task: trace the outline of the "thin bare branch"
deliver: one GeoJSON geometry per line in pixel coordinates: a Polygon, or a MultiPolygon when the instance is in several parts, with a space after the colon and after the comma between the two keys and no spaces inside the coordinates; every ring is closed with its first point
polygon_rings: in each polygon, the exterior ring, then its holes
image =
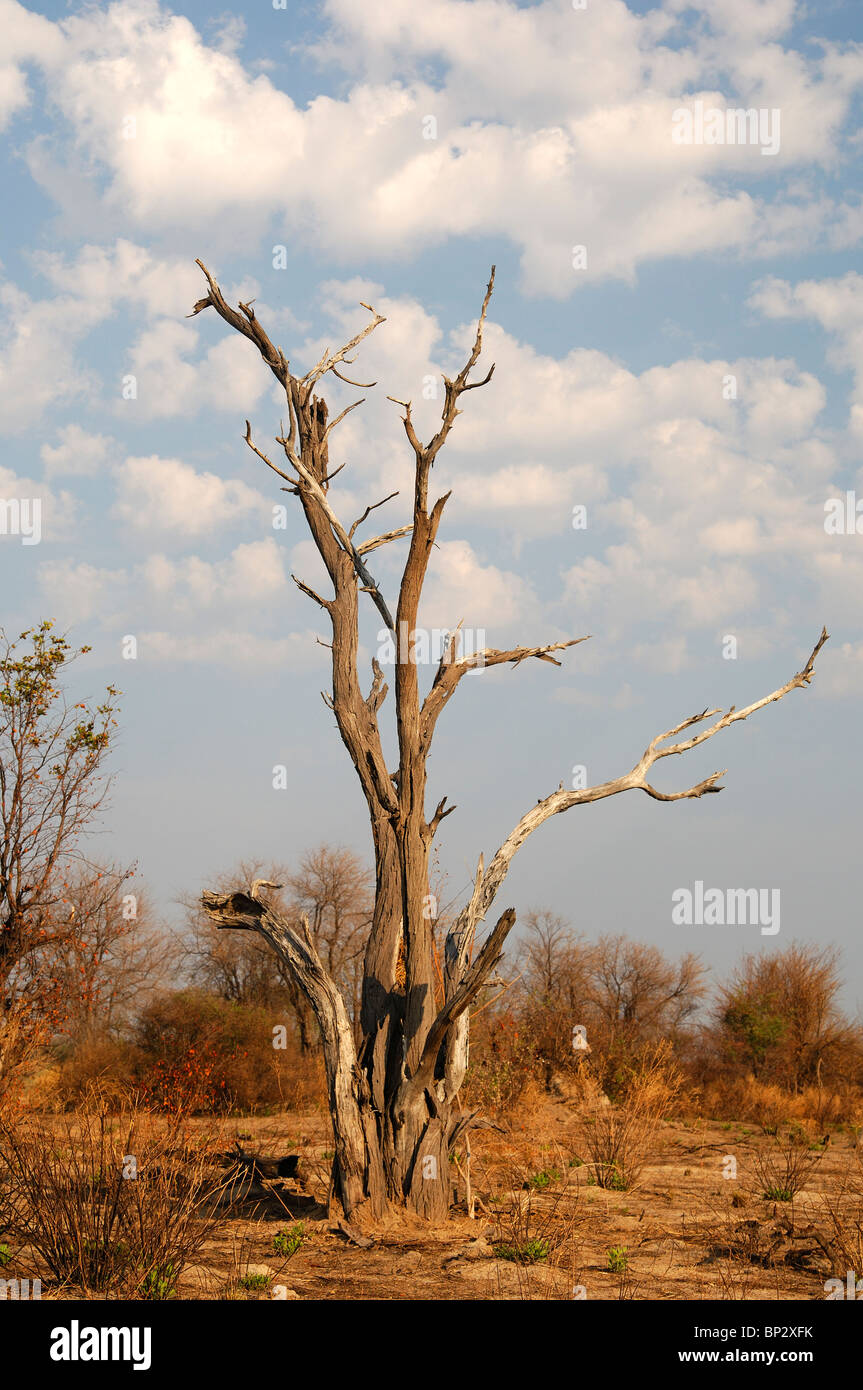
{"type": "Polygon", "coordinates": [[[780,689],[740,710],[733,706],[714,724],[686,741],[664,748],[658,748],[665,739],[720,711],[709,710],[692,717],[674,729],[652,741],[645,755],[654,754],[652,760],[682,753],[697,746],[732,724],[742,721],[761,708],[782,698],[793,689],[808,686],[814,674],[814,665],[818,654],[829,637],[825,626],[804,668],[796,674],[780,689]]]}
{"type": "Polygon", "coordinates": [[[246,420],[246,430],[244,438],[248,446],[265,464],[282,478],[289,483],[293,481],[288,474],[284,472],[271,461],[253,442],[251,438],[251,427],[250,422],[246,420]]]}
{"type": "Polygon", "coordinates": [[[403,423],[408,440],[414,452],[419,465],[424,451],[421,442],[416,434],[412,421],[411,412],[411,401],[406,402],[388,395],[387,399],[404,408],[403,423]]]}
{"type": "Polygon", "coordinates": [[[410,534],[412,530],[412,525],[408,524],[365,541],[356,547],[360,556],[369,553],[387,543],[404,537],[410,534]]]}
{"type": "Polygon", "coordinates": [[[589,639],[589,636],[533,647],[522,647],[504,651],[487,648],[460,659],[455,659],[457,628],[446,644],[433,684],[424,701],[421,712],[421,736],[424,748],[429,748],[438,717],[462,678],[468,671],[510,663],[515,667],[525,660],[535,658],[558,666],[562,665],[549,653],[567,649],[589,639]]]}
{"type": "Polygon", "coordinates": [[[350,385],[360,389],[371,389],[377,385],[376,381],[365,383],[354,381],[339,372],[337,368],[334,366],[328,369],[340,380],[350,385]]]}
{"type": "Polygon", "coordinates": [[[386,317],[380,315],[369,305],[361,301],[361,306],[367,309],[373,316],[373,320],[338,351],[331,355],[328,349],[322,356],[317,365],[303,376],[302,382],[308,389],[312,388],[323,375],[332,370],[340,362],[350,362],[347,354],[356,347],[379,326],[386,321],[386,317]]]}
{"type": "Polygon", "coordinates": [[[364,590],[369,593],[389,629],[395,633],[395,626],[392,616],[375,580],[364,565],[361,555],[330,506],[328,499],[321,486],[299,456],[295,456],[292,461],[306,486],[323,511],[335,535],[344,549],[351,557],[357,574],[363,582],[364,590]]]}
{"type": "Polygon", "coordinates": [[[431,820],[428,825],[428,836],[429,840],[433,839],[441,821],[457,809],[456,805],[446,806],[447,797],[445,796],[440,801],[431,820]]]}
{"type": "Polygon", "coordinates": [[[324,439],[327,439],[329,435],[348,414],[364,402],[365,398],[360,398],[360,400],[354,402],[342,410],[327,426],[324,435],[324,439]]]}
{"type": "Polygon", "coordinates": [[[686,742],[663,749],[659,747],[663,740],[717,711],[706,711],[690,718],[651,742],[642,757],[629,773],[596,786],[574,791],[558,790],[541,800],[524,815],[498,850],[475,888],[470,902],[459,915],[450,933],[457,942],[475,921],[481,920],[491,905],[513,857],[531,833],[552,816],[577,806],[600,800],[631,790],[640,790],[659,802],[698,799],[705,794],[718,792],[722,789],[718,782],[725,772],[717,772],[685,790],[671,794],[658,792],[647,780],[647,771],[662,757],[685,752],[758,710],[781,699],[792,690],[808,686],[814,674],[815,659],[829,636],[824,628],[804,668],[777,690],[739,711],[734,708],[709,728],[686,742]]]}
{"type": "Polygon", "coordinates": [[[467,361],[453,381],[444,376],[445,394],[444,407],[442,413],[442,424],[424,452],[426,466],[430,467],[440,449],[446,440],[456,417],[460,413],[457,408],[457,403],[461,394],[470,389],[488,384],[495,369],[493,363],[484,380],[472,384],[468,384],[468,376],[479,358],[482,348],[482,337],[489,304],[493,292],[495,276],[495,267],[493,264],[477,324],[474,342],[467,361]]]}
{"type": "Polygon", "coordinates": [[[335,469],[327,473],[325,477],[322,480],[322,485],[326,486],[343,470],[347,463],[344,462],[335,469]]]}
{"type": "Polygon", "coordinates": [[[319,606],[329,612],[332,612],[332,602],[323,598],[319,595],[308,585],[292,573],[291,578],[300,590],[315,601],[319,606]]]}
{"type": "Polygon", "coordinates": [[[219,315],[231,326],[255,343],[266,363],[282,385],[286,388],[290,377],[288,363],[281,350],[273,344],[262,328],[252,310],[247,306],[240,305],[241,314],[234,310],[228,304],[214,278],[201,260],[197,258],[196,263],[204,274],[209,286],[209,294],[195,304],[190,318],[208,307],[214,307],[219,315]]]}
{"type": "Polygon", "coordinates": [[[348,535],[352,538],[358,528],[367,518],[373,510],[385,504],[386,502],[399,495],[398,489],[379,501],[366,507],[363,513],[351,526],[348,535]]]}

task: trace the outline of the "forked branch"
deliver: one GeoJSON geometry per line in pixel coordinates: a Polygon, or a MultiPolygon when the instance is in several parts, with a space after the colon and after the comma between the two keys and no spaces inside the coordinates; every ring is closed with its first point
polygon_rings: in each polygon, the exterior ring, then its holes
{"type": "MultiPolygon", "coordinates": [[[[197,263],[208,281],[209,293],[194,305],[190,318],[212,306],[224,321],[256,345],[263,359],[285,390],[290,424],[288,436],[282,432],[277,442],[283,447],[287,460],[298,476],[294,478],[274,463],[251,439],[251,424],[246,420],[246,443],[262,462],[284,480],[289,492],[307,495],[321,509],[338,542],[349,555],[364,591],[368,592],[389,629],[395,631],[392,615],[379,587],[362,560],[362,554],[336,516],[327,499],[325,487],[334,474],[328,474],[325,466],[327,441],[330,433],[360,401],[348,406],[320,431],[316,429],[314,386],[329,371],[337,372],[338,364],[352,362],[348,354],[386,319],[363,302],[373,319],[343,347],[332,353],[327,349],[315,366],[301,378],[292,375],[282,349],[274,345],[258,320],[251,304],[239,303],[237,311],[229,305],[216,281],[204,263],[198,258],[197,263]]],[[[376,548],[367,544],[365,551],[376,548]]]]}
{"type": "Polygon", "coordinates": [[[470,384],[468,378],[481,353],[483,329],[494,285],[496,267],[492,266],[478,321],[473,344],[466,363],[454,379],[443,376],[445,395],[440,427],[427,445],[423,445],[416,433],[412,420],[411,403],[388,395],[388,399],[404,408],[403,425],[416,459],[416,509],[424,514],[427,509],[427,492],[428,476],[436,456],[446,441],[456,417],[461,413],[457,407],[460,396],[468,390],[484,386],[489,383],[496,367],[492,364],[484,379],[470,384]]]}
{"type": "Polygon", "coordinates": [[[567,791],[561,788],[541,800],[524,815],[497,851],[486,871],[481,862],[471,899],[457,918],[448,936],[446,950],[448,959],[459,961],[462,972],[466,969],[466,944],[490,907],[516,853],[530,835],[552,816],[579,805],[586,804],[632,790],[641,790],[654,799],[664,801],[699,799],[706,794],[719,792],[722,788],[718,780],[725,772],[716,772],[687,789],[673,793],[660,793],[647,780],[648,771],[661,758],[684,753],[770,704],[779,701],[792,690],[807,687],[812,680],[817,656],[829,636],[824,628],[805,666],[780,688],[740,710],[733,707],[707,728],[685,741],[663,747],[664,742],[720,711],[706,710],[689,718],[652,740],[637,764],[623,776],[586,789],[567,791]]]}
{"type": "Polygon", "coordinates": [[[516,920],[515,909],[509,908],[501,916],[493,930],[485,941],[478,957],[467,969],[462,980],[449,996],[440,1010],[428,1034],[419,1066],[415,1074],[406,1084],[411,1090],[422,1089],[430,1084],[438,1054],[450,1029],[464,1013],[485,984],[488,977],[501,959],[506,939],[516,920]]]}
{"type": "Polygon", "coordinates": [[[458,630],[450,634],[440,661],[434,682],[423,703],[421,711],[421,735],[423,747],[428,750],[438,718],[463,676],[469,672],[508,663],[517,666],[523,661],[533,658],[558,666],[562,665],[550,653],[570,648],[590,638],[586,637],[532,647],[522,647],[508,650],[486,649],[456,660],[458,630]]]}

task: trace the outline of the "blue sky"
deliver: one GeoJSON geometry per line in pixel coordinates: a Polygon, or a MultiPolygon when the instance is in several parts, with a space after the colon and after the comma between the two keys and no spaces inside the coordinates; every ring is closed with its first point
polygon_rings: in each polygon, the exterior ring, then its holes
{"type": "MultiPolygon", "coordinates": [[[[241,440],[247,415],[262,449],[278,430],[279,400],[247,343],[231,341],[214,314],[185,319],[200,291],[199,255],[233,298],[255,296],[260,317],[297,367],[357,329],[369,298],[388,320],[365,345],[356,370],[379,384],[340,429],[335,448],[348,463],[331,498],[347,521],[396,487],[401,495],[378,514],[389,528],[407,520],[411,462],[391,395],[411,398],[426,433],[441,405],[423,398],[423,381],[461,363],[491,262],[498,268],[485,350],[498,366],[491,386],[468,397],[435,480],[452,490],[422,616],[430,628],[464,623],[498,647],[594,634],[556,669],[536,663],[467,680],[441,722],[430,770],[430,802],[446,793],[460,808],[442,825],[438,862],[454,897],[529,806],[584,764],[591,783],[628,771],[652,736],[704,706],[743,705],[779,686],[804,662],[824,622],[832,634],[813,685],[661,770],[661,788],[675,791],[727,766],[722,796],[667,806],[631,795],[555,817],[519,853],[498,904],[554,909],[587,935],[619,930],[725,968],[744,949],[775,951],[795,938],[842,945],[851,1007],[863,1003],[858,867],[863,534],[827,534],[823,504],[851,489],[863,500],[863,280],[857,271],[862,231],[863,24],[858,4],[755,0],[511,4],[487,0],[235,7],[0,3],[0,113],[4,191],[0,284],[0,499],[41,499],[44,522],[38,546],[0,534],[1,623],[11,632],[49,615],[95,649],[77,676],[86,692],[112,680],[125,692],[112,806],[98,852],[135,860],[165,913],[242,856],[288,860],[325,839],[367,851],[363,803],[320,690],[328,685],[318,612],[291,584],[291,571],[316,584],[316,560],[296,514],[274,531],[271,506],[285,500],[241,440]],[[699,878],[712,887],[781,889],[782,930],[672,924],[672,893],[699,878]],[[780,112],[781,146],[674,144],[672,112],[695,104],[780,112]],[[273,765],[288,767],[288,791],[271,789],[273,765]],[[137,660],[122,660],[122,637],[137,637],[137,660]],[[573,506],[587,507],[587,529],[572,529],[573,506]],[[587,268],[573,268],[573,247],[586,247],[587,268]]],[[[371,567],[394,600],[403,551],[389,546],[371,567]]],[[[373,608],[361,629],[367,664],[379,645],[373,608]]]]}

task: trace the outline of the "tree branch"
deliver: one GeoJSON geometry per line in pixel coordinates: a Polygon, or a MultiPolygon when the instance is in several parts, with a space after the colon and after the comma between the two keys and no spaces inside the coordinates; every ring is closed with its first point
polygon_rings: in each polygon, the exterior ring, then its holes
{"type": "Polygon", "coordinates": [[[661,758],[685,752],[769,704],[781,699],[792,690],[808,686],[813,676],[816,657],[829,637],[824,628],[804,668],[777,690],[741,710],[733,707],[714,724],[691,739],[665,748],[659,747],[664,741],[718,711],[709,710],[693,716],[652,740],[642,757],[629,773],[599,785],[576,791],[558,790],[538,802],[518,823],[494,855],[488,869],[479,874],[470,901],[458,916],[447,938],[447,952],[451,937],[455,948],[468,937],[475,923],[483,919],[507,873],[511,860],[528,837],[548,819],[575,806],[586,804],[631,790],[641,790],[654,799],[664,801],[699,799],[705,794],[721,791],[718,780],[725,773],[717,772],[685,790],[671,794],[658,792],[646,780],[647,771],[661,758]]]}
{"type": "Polygon", "coordinates": [[[204,892],[201,901],[205,915],[221,929],[256,930],[286,963],[297,984],[309,1002],[320,1027],[326,1064],[331,1112],[340,1159],[341,1197],[346,1210],[354,1210],[369,1195],[374,1202],[376,1194],[367,1192],[365,1184],[366,1151],[377,1146],[377,1137],[363,1122],[360,1099],[364,1083],[358,1066],[352,1028],[342,996],[321,962],[305,917],[301,919],[299,931],[280,913],[263,901],[241,890],[225,894],[204,892]]]}
{"type": "Polygon", "coordinates": [[[434,682],[425,699],[420,713],[422,746],[428,751],[439,715],[464,675],[470,670],[491,667],[509,662],[516,666],[526,659],[535,658],[559,666],[560,662],[549,654],[554,651],[563,650],[590,639],[586,637],[529,648],[524,647],[503,651],[495,649],[485,649],[468,657],[455,660],[455,649],[458,629],[450,637],[441,658],[434,682]]]}
{"type": "Polygon", "coordinates": [[[350,363],[353,359],[347,358],[346,354],[356,347],[379,326],[386,321],[385,317],[376,313],[372,306],[360,300],[361,306],[367,309],[373,316],[373,321],[369,324],[334,354],[330,355],[328,348],[315,367],[305,374],[301,381],[310,391],[321,377],[335,368],[336,364],[340,362],[350,363]]]}
{"type": "Polygon", "coordinates": [[[196,303],[189,317],[195,316],[207,307],[214,307],[223,320],[254,343],[258,348],[265,362],[282,385],[287,388],[290,376],[288,363],[281,350],[273,344],[257,320],[254,312],[249,305],[240,304],[239,308],[242,312],[238,313],[229,306],[214,278],[201,260],[197,258],[196,263],[204,274],[209,286],[209,294],[196,303]]]}
{"type": "Polygon", "coordinates": [[[407,1085],[411,1091],[427,1087],[432,1080],[437,1056],[450,1028],[465,1011],[482,988],[488,976],[501,958],[505,941],[516,920],[515,909],[509,908],[501,916],[490,935],[483,944],[479,955],[467,971],[464,977],[441,1008],[427,1036],[418,1069],[407,1085]]]}
{"type": "Polygon", "coordinates": [[[291,490],[296,491],[296,485],[293,479],[270,460],[253,442],[251,436],[251,427],[250,423],[247,419],[244,424],[246,424],[245,441],[250,449],[273,471],[284,480],[292,485],[291,490]]]}
{"type": "Polygon", "coordinates": [[[433,839],[441,821],[457,809],[455,805],[446,807],[447,796],[444,796],[440,801],[432,818],[428,825],[428,836],[429,840],[433,839]]]}
{"type": "Polygon", "coordinates": [[[322,608],[331,614],[332,610],[332,601],[326,600],[319,595],[309,586],[292,573],[291,578],[300,590],[313,600],[322,608]]]}
{"type": "Polygon", "coordinates": [[[361,555],[369,553],[380,547],[393,541],[404,537],[410,534],[413,526],[409,524],[399,527],[363,542],[357,546],[357,552],[361,555]]]}
{"type": "Polygon", "coordinates": [[[351,526],[348,535],[352,538],[359,527],[367,518],[373,510],[385,504],[386,502],[399,495],[397,490],[382,499],[378,502],[367,506],[362,514],[351,526]]]}

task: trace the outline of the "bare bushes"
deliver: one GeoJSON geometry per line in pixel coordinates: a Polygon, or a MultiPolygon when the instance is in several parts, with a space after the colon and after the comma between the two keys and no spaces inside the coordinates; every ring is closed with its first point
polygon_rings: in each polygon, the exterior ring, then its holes
{"type": "Polygon", "coordinates": [[[183,1269],[220,1222],[212,1204],[225,1180],[212,1167],[204,1150],[186,1144],[180,1120],[155,1117],[128,1101],[117,1114],[114,1102],[95,1096],[85,1110],[47,1120],[0,1121],[0,1227],[16,1261],[35,1261],[37,1274],[80,1289],[122,1298],[165,1299],[172,1297],[183,1269]]]}
{"type": "Polygon", "coordinates": [[[625,1190],[635,1186],[653,1151],[660,1123],[673,1107],[682,1087],[682,1076],[674,1061],[671,1045],[664,1041],[646,1048],[621,1077],[617,1105],[611,1105],[597,1084],[593,1096],[586,1099],[583,1127],[585,1143],[592,1165],[592,1178],[599,1187],[625,1190]]]}

